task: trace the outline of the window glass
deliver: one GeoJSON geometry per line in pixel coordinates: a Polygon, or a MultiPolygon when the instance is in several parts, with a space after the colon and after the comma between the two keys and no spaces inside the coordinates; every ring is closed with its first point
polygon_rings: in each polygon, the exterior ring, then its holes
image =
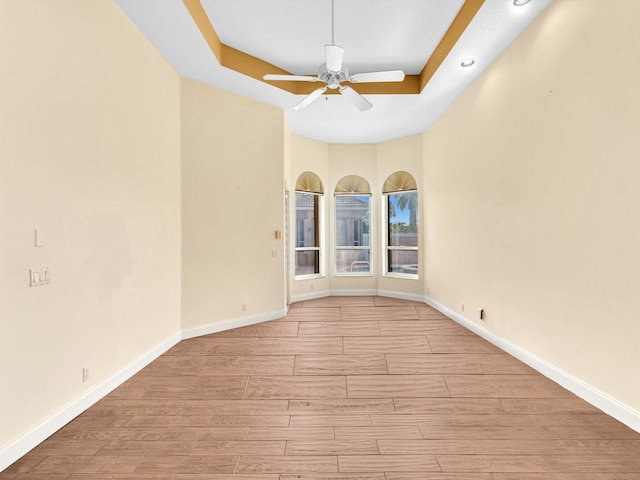
{"type": "Polygon", "coordinates": [[[404,247],[409,246],[414,247],[418,247],[418,196],[416,191],[407,191],[409,192],[396,193],[387,195],[388,220],[389,226],[389,238],[388,245],[393,246],[404,247]]]}
{"type": "Polygon", "coordinates": [[[418,248],[419,242],[418,231],[419,223],[418,212],[419,208],[417,186],[414,178],[410,173],[403,171],[398,171],[389,176],[382,187],[386,205],[385,211],[386,217],[385,247],[386,251],[385,260],[385,273],[397,274],[401,276],[418,277],[418,248]]]}
{"type": "Polygon", "coordinates": [[[296,192],[296,241],[295,248],[296,268],[295,272],[296,276],[316,274],[320,274],[319,261],[319,238],[318,219],[319,195],[306,193],[296,192]]]}
{"type": "Polygon", "coordinates": [[[336,211],[336,273],[370,273],[370,195],[337,195],[335,199],[336,211]]]}

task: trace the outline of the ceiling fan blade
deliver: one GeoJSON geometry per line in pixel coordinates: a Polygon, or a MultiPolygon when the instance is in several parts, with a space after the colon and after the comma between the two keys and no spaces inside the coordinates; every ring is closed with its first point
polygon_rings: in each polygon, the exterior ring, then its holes
{"type": "Polygon", "coordinates": [[[401,70],[394,70],[390,71],[373,72],[356,74],[348,76],[348,81],[352,83],[384,82],[400,82],[404,80],[405,76],[404,72],[401,70]]]}
{"type": "Polygon", "coordinates": [[[326,61],[326,65],[328,70],[333,72],[337,72],[341,71],[343,60],[344,52],[344,48],[334,45],[325,45],[326,61]]]}
{"type": "Polygon", "coordinates": [[[263,80],[274,81],[301,81],[318,82],[319,80],[317,77],[309,76],[287,75],[271,74],[267,74],[263,76],[263,80]]]}
{"type": "Polygon", "coordinates": [[[360,110],[363,111],[370,109],[373,105],[371,103],[349,86],[340,86],[340,92],[352,103],[360,110]]]}
{"type": "Polygon", "coordinates": [[[299,103],[292,108],[295,110],[301,110],[307,107],[314,101],[322,95],[327,89],[326,86],[315,90],[310,94],[306,97],[299,103]]]}

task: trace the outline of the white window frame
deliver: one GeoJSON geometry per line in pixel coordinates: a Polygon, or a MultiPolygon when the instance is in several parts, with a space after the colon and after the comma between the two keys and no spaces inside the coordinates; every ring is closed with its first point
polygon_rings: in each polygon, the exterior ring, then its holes
{"type": "Polygon", "coordinates": [[[372,197],[370,193],[354,193],[352,194],[334,194],[334,228],[335,232],[334,239],[334,260],[333,265],[335,276],[344,276],[349,277],[353,276],[368,277],[373,276],[373,260],[372,256],[373,250],[373,235],[372,237],[373,226],[371,221],[372,217],[371,211],[372,209],[372,197]],[[369,197],[369,246],[339,246],[337,243],[338,234],[337,213],[337,197],[348,197],[350,196],[355,197],[369,197]],[[368,271],[356,272],[338,272],[337,265],[337,253],[339,250],[362,251],[369,251],[369,267],[368,271]]]}
{"type": "Polygon", "coordinates": [[[317,199],[316,226],[317,238],[317,245],[314,247],[298,247],[297,243],[298,239],[298,230],[297,199],[295,194],[294,197],[295,227],[295,234],[292,235],[294,243],[294,273],[297,269],[297,253],[305,251],[318,251],[318,273],[314,273],[294,276],[295,280],[303,280],[325,277],[324,264],[323,240],[324,236],[324,222],[322,221],[324,210],[324,194],[302,191],[295,191],[296,194],[314,195],[317,199]]]}
{"type": "Polygon", "coordinates": [[[414,274],[398,272],[389,272],[389,251],[415,251],[419,254],[420,232],[419,226],[420,224],[420,216],[418,211],[418,246],[389,246],[389,226],[388,209],[389,195],[394,195],[403,193],[409,191],[415,191],[418,196],[418,204],[420,200],[420,196],[417,190],[402,191],[383,193],[382,198],[382,232],[383,237],[382,262],[382,275],[385,277],[410,279],[414,280],[419,279],[419,262],[417,268],[417,273],[414,274]]]}

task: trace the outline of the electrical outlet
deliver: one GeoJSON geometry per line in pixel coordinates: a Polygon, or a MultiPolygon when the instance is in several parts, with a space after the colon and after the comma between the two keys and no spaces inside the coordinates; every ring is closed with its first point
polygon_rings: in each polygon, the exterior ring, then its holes
{"type": "Polygon", "coordinates": [[[242,309],[243,311],[247,311],[248,307],[247,303],[242,303],[242,309]]]}
{"type": "Polygon", "coordinates": [[[464,303],[463,302],[461,305],[461,311],[463,311],[464,313],[465,307],[464,303]]]}
{"type": "Polygon", "coordinates": [[[87,367],[82,368],[82,383],[85,383],[89,381],[90,375],[89,376],[90,372],[88,365],[87,367]]]}
{"type": "Polygon", "coordinates": [[[310,285],[310,290],[314,290],[314,285],[312,282],[310,285]]]}

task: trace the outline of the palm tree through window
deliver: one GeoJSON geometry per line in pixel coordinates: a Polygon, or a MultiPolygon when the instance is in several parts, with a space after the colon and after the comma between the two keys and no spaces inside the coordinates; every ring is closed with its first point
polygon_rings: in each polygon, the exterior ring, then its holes
{"type": "Polygon", "coordinates": [[[418,276],[418,247],[419,243],[418,230],[419,223],[418,214],[419,207],[417,187],[412,176],[406,172],[396,172],[388,178],[385,183],[384,194],[386,198],[386,273],[414,276],[418,276]]]}

